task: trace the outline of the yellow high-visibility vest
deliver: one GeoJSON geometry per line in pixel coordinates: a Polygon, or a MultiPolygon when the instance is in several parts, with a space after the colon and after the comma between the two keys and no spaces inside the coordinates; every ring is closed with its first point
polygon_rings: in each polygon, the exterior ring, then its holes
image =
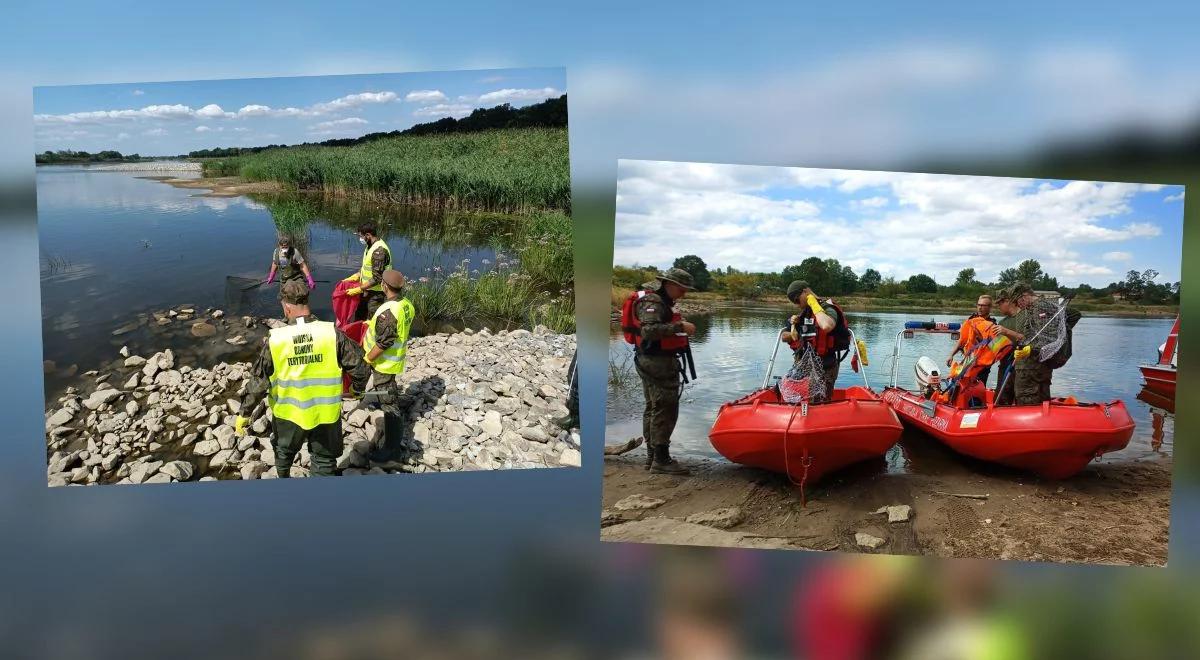
{"type": "Polygon", "coordinates": [[[368,354],[373,350],[377,343],[376,330],[376,322],[380,315],[386,311],[390,311],[397,321],[397,337],[393,344],[382,352],[372,365],[375,371],[386,374],[399,374],[404,371],[406,359],[406,345],[412,321],[415,314],[415,308],[406,297],[399,300],[391,300],[382,304],[368,323],[368,329],[364,336],[363,343],[364,352],[368,354]]]}
{"type": "Polygon", "coordinates": [[[341,420],[342,371],[338,363],[336,330],[333,322],[303,322],[270,330],[268,341],[273,363],[273,372],[270,383],[269,400],[274,416],[292,422],[306,430],[341,420]]]}
{"type": "MultiPolygon", "coordinates": [[[[387,262],[390,268],[391,262],[391,256],[390,249],[384,240],[380,238],[364,249],[360,274],[360,283],[364,283],[371,280],[373,271],[372,262],[372,255],[376,249],[382,249],[387,253],[388,257],[387,262]]],[[[383,291],[382,282],[376,282],[374,285],[364,290],[375,291],[383,291]]]]}

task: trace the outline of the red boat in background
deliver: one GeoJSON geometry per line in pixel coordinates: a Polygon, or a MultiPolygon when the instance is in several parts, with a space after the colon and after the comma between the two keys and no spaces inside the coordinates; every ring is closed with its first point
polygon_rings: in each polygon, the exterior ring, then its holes
{"type": "Polygon", "coordinates": [[[1177,370],[1177,360],[1178,352],[1177,348],[1180,320],[1178,316],[1165,342],[1158,348],[1159,358],[1155,364],[1144,364],[1139,367],[1144,378],[1146,387],[1152,391],[1169,397],[1173,399],[1175,395],[1177,370]]]}
{"type": "Polygon", "coordinates": [[[963,385],[980,395],[971,399],[976,403],[954,405],[926,395],[939,392],[943,384],[939,366],[927,357],[919,359],[916,366],[917,392],[897,387],[896,370],[902,339],[918,333],[952,334],[952,329],[915,327],[910,324],[896,336],[891,385],[885,388],[882,397],[908,425],[923,431],[957,452],[974,458],[1029,471],[1051,479],[1062,479],[1075,475],[1102,454],[1123,449],[1131,439],[1135,425],[1123,402],[1118,400],[1107,403],[1080,403],[1070,397],[1050,400],[1038,405],[995,405],[994,393],[977,382],[963,385]]]}
{"type": "MultiPolygon", "coordinates": [[[[865,385],[833,390],[831,401],[791,404],[784,401],[777,386],[768,386],[775,357],[773,352],[762,388],[742,398],[722,405],[709,434],[710,442],[719,453],[733,462],[785,474],[800,486],[854,463],[883,457],[898,440],[903,428],[897,416],[866,383],[865,368],[861,370],[865,385]]],[[[859,342],[851,336],[851,350],[856,354],[852,364],[857,371],[860,360],[865,367],[866,357],[859,342]]]]}

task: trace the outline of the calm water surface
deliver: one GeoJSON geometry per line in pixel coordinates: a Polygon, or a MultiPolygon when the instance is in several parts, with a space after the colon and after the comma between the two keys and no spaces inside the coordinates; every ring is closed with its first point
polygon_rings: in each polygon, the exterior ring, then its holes
{"type": "MultiPolygon", "coordinates": [[[[488,239],[461,234],[447,236],[440,215],[422,209],[331,201],[297,195],[218,198],[201,196],[204,190],[181,189],[129,172],[96,172],[77,167],[38,167],[37,179],[44,356],[58,367],[47,374],[48,391],[64,384],[71,364],[80,372],[108,364],[122,345],[154,352],[168,347],[186,350],[193,342],[186,334],[166,335],[143,328],[117,337],[111,333],[141,315],[185,305],[228,309],[227,276],[265,279],[280,226],[298,235],[314,278],[329,283],[318,283],[311,302],[315,312],[325,318],[332,318],[330,294],[336,281],[359,269],[362,249],[354,233],[359,222],[375,221],[392,251],[395,266],[411,278],[454,269],[467,260],[468,266],[493,261],[497,253],[488,239]]],[[[278,315],[277,284],[260,287],[243,299],[233,313],[278,315]]],[[[213,358],[246,354],[248,349],[219,344],[213,348],[213,358]]]]}
{"type": "MultiPolygon", "coordinates": [[[[1134,437],[1124,451],[1106,455],[1105,460],[1127,460],[1172,453],[1174,416],[1137,398],[1143,386],[1138,364],[1155,360],[1157,346],[1163,342],[1174,320],[1084,317],[1074,329],[1073,357],[1065,367],[1055,371],[1052,391],[1055,396],[1073,395],[1082,400],[1099,401],[1122,399],[1138,424],[1134,437]]],[[[783,307],[730,306],[719,308],[711,318],[697,320],[693,349],[699,378],[685,388],[678,427],[672,441],[672,452],[691,457],[719,457],[706,438],[721,404],[740,397],[761,386],[776,337],[790,311],[783,307]]],[[[906,320],[962,321],[960,315],[848,312],[852,330],[868,344],[869,365],[865,370],[870,385],[878,392],[889,382],[896,334],[906,320]]],[[[610,379],[606,436],[609,443],[641,435],[642,385],[632,370],[632,350],[617,333],[610,338],[610,367],[623,375],[615,386],[610,379]]],[[[904,439],[888,455],[886,470],[907,471],[959,461],[922,434],[906,431],[904,439]]],[[[920,335],[904,342],[897,366],[898,385],[913,388],[913,364],[923,354],[942,364],[955,344],[945,335],[920,335]]],[[[839,387],[863,383],[863,376],[851,371],[849,357],[843,362],[837,383],[839,387]]],[[[783,375],[790,364],[790,353],[784,345],[776,359],[774,375],[783,375]]],[[[988,383],[995,386],[994,373],[988,383]]]]}

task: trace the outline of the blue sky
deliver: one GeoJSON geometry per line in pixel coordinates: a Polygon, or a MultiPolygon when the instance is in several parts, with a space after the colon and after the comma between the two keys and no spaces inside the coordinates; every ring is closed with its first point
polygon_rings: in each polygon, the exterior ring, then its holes
{"type": "Polygon", "coordinates": [[[475,109],[508,103],[520,107],[561,95],[566,89],[565,71],[560,68],[543,68],[388,74],[380,74],[39,87],[33,92],[36,151],[67,149],[91,151],[109,149],[145,155],[173,155],[207,147],[264,145],[271,143],[296,143],[357,136],[368,133],[395,130],[449,116],[463,117],[475,109]]]}
{"type": "Polygon", "coordinates": [[[1179,281],[1183,214],[1183,186],[1074,181],[645,161],[621,161],[618,180],[614,264],[668,266],[683,254],[697,254],[713,269],[731,265],[741,270],[778,271],[807,257],[835,258],[860,274],[868,267],[901,279],[922,272],[945,284],[951,283],[960,269],[973,267],[981,281],[994,281],[1000,271],[1032,257],[1063,283],[1102,285],[1122,279],[1128,270],[1157,269],[1163,282],[1179,281]]]}

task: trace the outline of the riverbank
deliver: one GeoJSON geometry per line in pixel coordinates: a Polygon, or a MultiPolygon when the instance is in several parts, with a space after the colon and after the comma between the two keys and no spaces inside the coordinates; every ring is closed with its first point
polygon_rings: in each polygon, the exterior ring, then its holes
{"type": "MultiPolygon", "coordinates": [[[[575,349],[575,337],[539,329],[492,333],[487,331],[429,335],[409,341],[406,392],[415,403],[403,423],[405,453],[398,460],[379,464],[368,459],[369,452],[383,437],[383,415],[369,400],[342,402],[345,450],[337,462],[345,475],[580,466],[579,433],[560,430],[550,420],[566,414],[567,367],[575,349]]],[[[190,365],[169,349],[141,357],[125,347],[102,368],[84,373],[46,412],[47,478],[50,486],[274,478],[274,458],[270,437],[270,412],[263,403],[247,415],[252,420],[247,435],[238,439],[233,428],[251,364],[242,360],[190,365]]],[[[166,326],[183,314],[196,343],[257,348],[278,319],[228,318],[220,309],[168,315],[166,326]]],[[[308,475],[309,459],[306,447],[292,468],[292,476],[308,475]]]]}
{"type": "Polygon", "coordinates": [[[570,210],[570,179],[567,130],[556,128],[523,128],[461,133],[383,138],[355,146],[301,147],[274,148],[247,155],[203,161],[203,171],[206,176],[239,176],[249,181],[276,181],[295,189],[451,209],[523,213],[546,209],[570,210]]]}
{"type": "MultiPolygon", "coordinates": [[[[834,301],[846,312],[880,312],[930,314],[961,314],[965,318],[976,311],[975,300],[941,301],[931,304],[918,299],[857,297],[838,298],[834,301]]],[[[1177,306],[1142,306],[1122,304],[1102,304],[1083,301],[1070,303],[1072,307],[1087,315],[1101,317],[1124,318],[1175,318],[1179,311],[1177,306]]],[[[744,299],[711,292],[691,292],[685,301],[690,305],[707,310],[710,315],[715,308],[739,306],[777,306],[783,309],[794,309],[795,305],[782,295],[771,295],[753,299],[744,299]]],[[[620,301],[624,299],[621,294],[628,295],[629,290],[618,287],[612,287],[613,308],[619,310],[620,301]]]]}
{"type": "Polygon", "coordinates": [[[203,169],[200,163],[192,161],[144,161],[109,165],[103,165],[87,168],[92,171],[141,172],[199,172],[203,169]]]}
{"type": "Polygon", "coordinates": [[[149,176],[143,177],[161,182],[176,188],[209,191],[195,196],[215,198],[234,197],[256,193],[278,193],[283,192],[284,188],[281,183],[270,181],[248,181],[236,176],[220,177],[188,178],[183,179],[166,176],[149,176]]]}
{"type": "Polygon", "coordinates": [[[785,476],[712,459],[683,461],[694,472],[688,477],[653,476],[644,469],[641,449],[624,456],[605,458],[601,538],[608,541],[899,554],[1130,565],[1166,565],[1171,487],[1171,459],[1096,464],[1069,480],[1057,482],[991,466],[959,474],[888,474],[878,464],[855,465],[807,488],[807,507],[801,506],[800,492],[785,476]],[[906,506],[909,510],[894,509],[895,523],[880,508],[906,506]]]}

